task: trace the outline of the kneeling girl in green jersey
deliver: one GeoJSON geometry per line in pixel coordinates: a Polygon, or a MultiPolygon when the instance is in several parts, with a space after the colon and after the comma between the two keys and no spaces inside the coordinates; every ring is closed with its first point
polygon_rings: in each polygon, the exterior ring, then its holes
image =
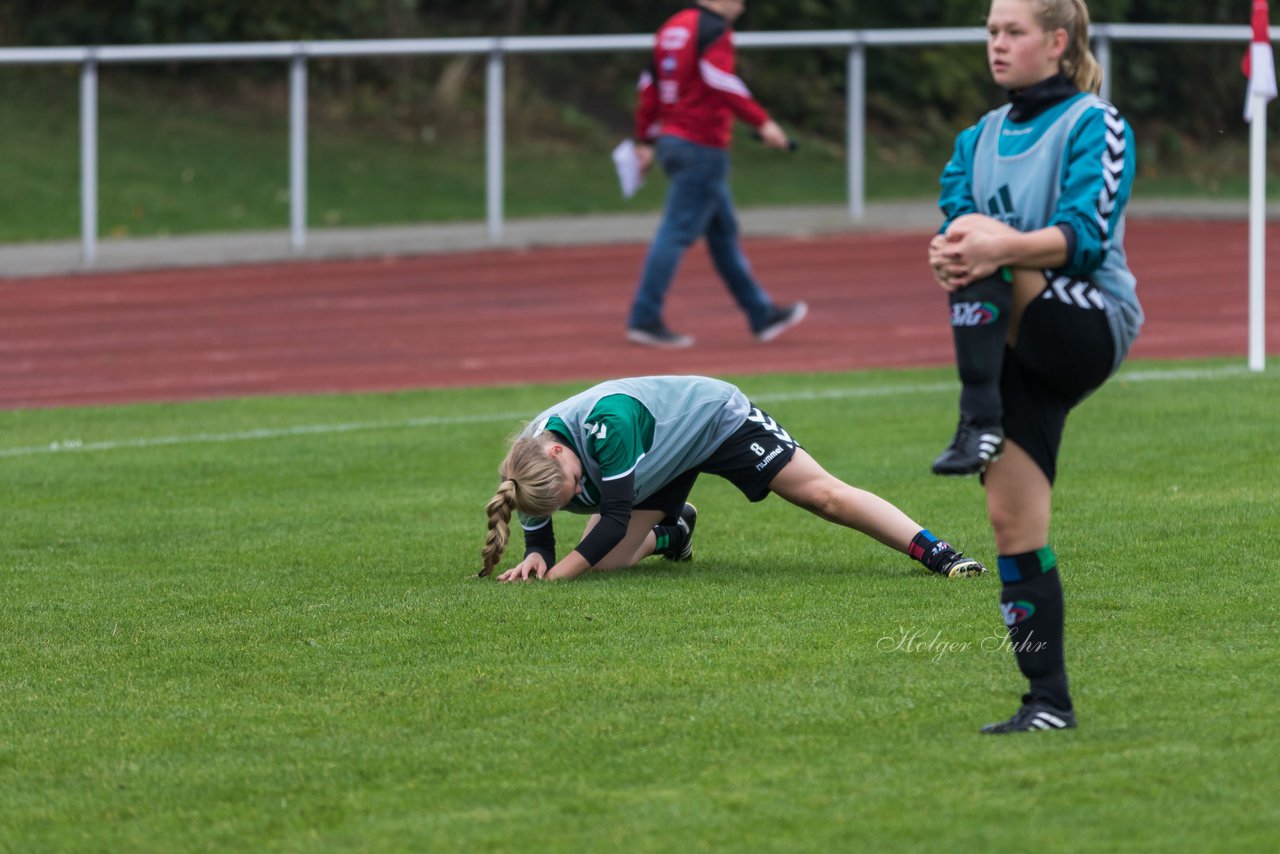
{"type": "Polygon", "coordinates": [[[686,500],[699,473],[711,473],[728,479],[754,503],[773,493],[827,520],[858,530],[922,563],[928,570],[951,578],[985,573],[985,567],[933,535],[883,498],[845,483],[823,469],[788,433],[733,385],[704,376],[622,378],[602,383],[545,410],[522,431],[499,468],[500,484],[486,507],[489,528],[480,575],[491,573],[508,545],[510,516],[518,512],[525,539],[523,560],[498,576],[501,581],[574,578],[590,569],[615,569],[634,565],[652,554],[679,561],[691,557],[696,511],[686,500]],[[557,562],[552,516],[559,509],[591,516],[581,542],[557,562]]]}

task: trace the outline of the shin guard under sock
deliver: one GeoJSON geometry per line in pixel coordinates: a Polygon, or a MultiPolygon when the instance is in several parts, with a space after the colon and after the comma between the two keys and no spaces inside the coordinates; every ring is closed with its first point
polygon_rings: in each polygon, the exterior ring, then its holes
{"type": "Polygon", "coordinates": [[[963,418],[982,424],[999,423],[1002,413],[999,383],[1012,303],[1012,287],[1000,271],[950,294],[953,336],[959,377],[962,383],[960,410],[963,418]]]}
{"type": "Polygon", "coordinates": [[[1056,559],[1052,550],[1047,546],[1037,551],[999,557],[998,562],[1002,581],[1001,608],[1019,668],[1030,683],[1030,699],[1042,701],[1060,710],[1072,710],[1063,654],[1064,628],[1064,603],[1056,559]]]}

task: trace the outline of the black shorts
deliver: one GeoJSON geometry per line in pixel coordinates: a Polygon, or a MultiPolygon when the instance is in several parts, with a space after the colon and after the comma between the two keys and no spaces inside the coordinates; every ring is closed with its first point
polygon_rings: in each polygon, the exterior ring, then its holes
{"type": "Polygon", "coordinates": [[[1052,485],[1056,476],[1056,465],[1067,413],[1108,378],[1114,367],[1115,345],[1106,313],[1107,297],[1091,283],[1047,274],[1045,290],[1027,306],[1021,320],[1016,346],[1006,349],[1001,378],[1005,435],[1033,457],[1052,485]]]}
{"type": "Polygon", "coordinates": [[[794,455],[799,445],[774,419],[753,405],[747,420],[716,449],[709,458],[694,468],[681,474],[652,495],[635,505],[635,509],[661,510],[667,517],[678,517],[699,474],[706,473],[717,475],[730,481],[752,502],[762,501],[768,495],[771,482],[794,455]]]}

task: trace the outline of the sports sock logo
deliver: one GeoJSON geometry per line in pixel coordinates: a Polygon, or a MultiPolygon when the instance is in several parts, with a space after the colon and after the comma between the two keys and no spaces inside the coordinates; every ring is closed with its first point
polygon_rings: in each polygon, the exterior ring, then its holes
{"type": "Polygon", "coordinates": [[[1000,316],[1000,310],[995,304],[988,302],[957,302],[952,305],[952,327],[973,327],[989,325],[995,322],[1000,316]]]}
{"type": "Polygon", "coordinates": [[[1032,616],[1036,610],[1033,603],[1023,600],[1008,602],[1002,602],[1000,606],[1005,624],[1009,627],[1019,624],[1032,616]]]}

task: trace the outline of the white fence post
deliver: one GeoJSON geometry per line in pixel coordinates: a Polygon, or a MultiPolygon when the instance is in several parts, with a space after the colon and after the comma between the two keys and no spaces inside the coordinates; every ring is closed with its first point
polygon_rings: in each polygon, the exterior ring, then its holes
{"type": "Polygon", "coordinates": [[[847,192],[850,217],[854,222],[861,222],[865,216],[865,127],[866,105],[865,76],[865,45],[858,44],[850,48],[847,59],[847,192]]]}
{"type": "Polygon", "coordinates": [[[486,82],[486,199],[487,235],[490,242],[499,242],[503,234],[504,164],[504,59],[500,40],[488,56],[486,82]]]}
{"type": "Polygon", "coordinates": [[[1099,35],[1094,38],[1093,51],[1102,71],[1102,80],[1101,89],[1099,94],[1102,99],[1109,102],[1111,98],[1112,67],[1111,40],[1105,35],[1099,35]]]}
{"type": "Polygon", "coordinates": [[[306,245],[307,209],[307,71],[306,58],[301,45],[290,61],[289,163],[290,183],[290,246],[295,255],[303,253],[306,245]]]}
{"type": "Polygon", "coordinates": [[[81,132],[81,259],[84,266],[94,266],[97,255],[98,209],[98,121],[98,96],[97,61],[92,54],[83,63],[81,69],[80,106],[81,132]]]}

